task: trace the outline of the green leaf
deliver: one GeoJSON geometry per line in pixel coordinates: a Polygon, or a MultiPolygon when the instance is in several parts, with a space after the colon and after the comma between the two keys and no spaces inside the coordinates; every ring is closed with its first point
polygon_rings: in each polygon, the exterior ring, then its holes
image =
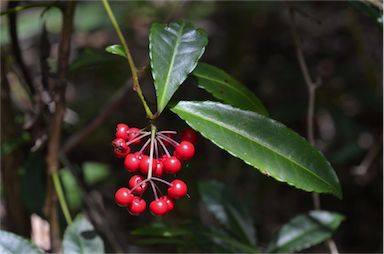
{"type": "Polygon", "coordinates": [[[190,23],[183,21],[167,24],[152,23],[149,36],[150,44],[150,54],[152,74],[156,91],[158,112],[161,113],[173,95],[181,84],[193,70],[196,66],[199,59],[203,53],[208,41],[206,33],[199,29],[195,29],[190,23]]]}
{"type": "Polygon", "coordinates": [[[125,58],[127,58],[126,54],[123,47],[121,45],[115,44],[116,45],[111,45],[107,47],[106,48],[105,50],[110,53],[113,54],[121,56],[125,58]]]}
{"type": "Polygon", "coordinates": [[[340,224],[344,219],[344,216],[326,211],[318,211],[311,211],[309,214],[297,216],[290,221],[280,229],[275,238],[271,242],[267,248],[267,252],[281,253],[296,252],[310,247],[320,243],[325,240],[331,237],[332,233],[337,229],[340,224]]]}
{"type": "Polygon", "coordinates": [[[12,233],[6,231],[0,230],[0,253],[5,254],[42,254],[42,252],[37,249],[34,245],[24,238],[12,233]]]}
{"type": "Polygon", "coordinates": [[[271,176],[279,181],[285,182],[298,188],[308,191],[312,191],[322,193],[330,193],[340,198],[342,197],[341,188],[337,176],[329,163],[320,152],[311,145],[303,138],[296,133],[277,121],[270,119],[255,112],[241,110],[228,105],[214,102],[193,102],[181,101],[171,110],[175,113],[201,134],[223,149],[258,169],[263,173],[271,176]]]}
{"type": "Polygon", "coordinates": [[[64,169],[59,170],[59,176],[62,183],[65,196],[69,206],[72,210],[76,210],[80,209],[83,201],[82,198],[83,198],[81,190],[80,190],[76,180],[72,173],[66,168],[62,168],[64,169]]]}
{"type": "Polygon", "coordinates": [[[106,164],[104,164],[96,162],[85,162],[82,166],[84,178],[85,182],[89,185],[94,185],[108,178],[111,174],[111,172],[106,164]]]}
{"type": "Polygon", "coordinates": [[[245,86],[241,83],[222,70],[214,66],[204,63],[199,63],[195,69],[192,73],[197,79],[198,85],[210,93],[216,98],[221,100],[226,103],[238,108],[246,110],[254,111],[267,116],[268,112],[257,96],[245,86]]]}
{"type": "Polygon", "coordinates": [[[207,208],[216,219],[226,226],[229,231],[235,235],[241,240],[246,243],[255,246],[256,244],[256,237],[253,220],[243,202],[234,196],[233,191],[223,184],[215,181],[200,182],[198,185],[200,194],[203,202],[207,208]]]}
{"type": "Polygon", "coordinates": [[[82,214],[79,214],[73,223],[67,227],[64,234],[63,245],[63,253],[66,254],[82,253],[86,254],[91,253],[105,253],[104,248],[104,244],[101,238],[97,234],[92,225],[82,214]]]}

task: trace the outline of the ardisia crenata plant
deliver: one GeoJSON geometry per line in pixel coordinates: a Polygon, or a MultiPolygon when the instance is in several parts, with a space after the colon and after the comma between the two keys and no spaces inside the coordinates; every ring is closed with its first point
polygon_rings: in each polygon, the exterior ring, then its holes
{"type": "Polygon", "coordinates": [[[195,78],[197,85],[210,93],[222,102],[208,101],[180,101],[170,109],[193,128],[187,131],[195,138],[194,130],[221,148],[267,175],[300,189],[318,193],[329,193],[341,199],[342,193],[338,179],[331,165],[319,151],[298,134],[282,124],[268,117],[268,112],[258,97],[238,81],[219,68],[199,61],[208,42],[207,35],[203,30],[197,29],[188,21],[179,21],[166,24],[155,23],[151,25],[149,36],[149,48],[150,66],[157,99],[157,111],[153,114],[141,90],[139,82],[139,72],[133,61],[130,51],[110,8],[107,1],[103,1],[119,37],[122,45],[113,45],[106,48],[108,52],[127,58],[132,74],[133,88],[137,93],[144,107],[150,125],[141,129],[129,128],[127,124],[117,123],[116,138],[112,143],[115,155],[124,159],[126,169],[134,174],[138,170],[142,175],[133,175],[128,185],[117,191],[116,202],[122,206],[126,206],[131,213],[137,215],[144,211],[147,203],[140,197],[149,184],[152,189],[155,203],[151,203],[150,209],[154,215],[164,215],[166,210],[156,213],[157,208],[164,206],[161,198],[169,199],[174,198],[168,188],[168,196],[164,196],[155,182],[174,187],[172,183],[160,178],[163,173],[175,174],[181,169],[181,162],[190,159],[194,153],[194,147],[192,143],[181,138],[181,144],[174,140],[175,131],[162,131],[157,129],[156,122],[176,91],[189,75],[195,78]],[[137,145],[143,143],[141,148],[134,151],[132,147],[137,145]],[[174,151],[173,155],[166,146],[171,146],[174,151]]]}

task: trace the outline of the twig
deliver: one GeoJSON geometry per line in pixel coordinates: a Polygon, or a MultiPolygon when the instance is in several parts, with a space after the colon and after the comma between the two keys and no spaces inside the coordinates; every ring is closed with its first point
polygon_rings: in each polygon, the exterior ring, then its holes
{"type": "MultiPolygon", "coordinates": [[[[316,88],[321,84],[321,80],[319,79],[314,82],[311,78],[304,55],[302,49],[301,43],[296,29],[295,18],[293,10],[291,6],[289,6],[290,18],[290,27],[296,50],[296,52],[300,67],[302,73],[307,87],[309,100],[308,104],[307,115],[307,136],[310,143],[315,146],[313,121],[314,123],[314,113],[316,93],[316,88]]],[[[336,244],[332,238],[327,240],[326,244],[331,254],[339,254],[336,244]]],[[[321,204],[319,194],[313,192],[312,196],[314,207],[317,211],[321,209],[321,204]]]]}
{"type": "Polygon", "coordinates": [[[107,13],[117,34],[126,54],[129,66],[131,71],[132,77],[132,86],[134,91],[136,92],[142,103],[148,119],[155,119],[155,116],[150,109],[145,99],[140,86],[139,81],[138,69],[135,65],[126,40],[125,40],[119,25],[112,11],[108,2],[108,0],[102,0],[102,2],[107,13]]]}
{"type": "Polygon", "coordinates": [[[352,171],[353,174],[356,175],[365,175],[379,153],[381,149],[382,145],[383,136],[381,135],[371,147],[359,165],[355,166],[352,171]]]}
{"type": "MultiPolygon", "coordinates": [[[[21,54],[21,52],[17,30],[17,14],[16,12],[12,12],[8,15],[9,27],[9,33],[14,57],[23,75],[25,82],[30,90],[31,93],[34,94],[35,90],[32,79],[28,70],[21,54]]],[[[17,1],[10,1],[8,6],[8,10],[10,9],[19,7],[17,1]]]]}
{"type": "MultiPolygon", "coordinates": [[[[55,3],[39,2],[41,3],[36,3],[25,5],[15,6],[11,8],[9,8],[5,11],[1,12],[0,15],[1,16],[9,14],[9,15],[12,14],[16,13],[20,11],[26,10],[31,8],[46,7],[55,7],[56,5],[55,3]]],[[[10,2],[12,2],[11,0],[10,2]]]]}
{"type": "Polygon", "coordinates": [[[120,88],[112,97],[107,106],[103,107],[103,111],[98,112],[97,116],[93,117],[93,119],[90,123],[80,130],[67,139],[63,146],[63,152],[67,153],[79,144],[83,140],[87,137],[105,121],[118,106],[123,100],[130,89],[130,83],[129,85],[125,85],[120,88]]]}
{"type": "MultiPolygon", "coordinates": [[[[60,181],[53,181],[53,177],[57,174],[59,167],[59,160],[60,142],[62,123],[65,110],[65,99],[66,81],[70,51],[70,47],[73,25],[73,20],[75,8],[75,1],[68,1],[65,9],[63,12],[63,24],[61,36],[61,40],[59,45],[58,60],[58,66],[57,79],[55,83],[56,87],[54,92],[55,108],[51,121],[51,124],[49,132],[47,161],[47,166],[48,172],[51,177],[48,185],[50,188],[55,187],[56,192],[49,190],[51,196],[47,198],[51,201],[47,203],[51,205],[49,220],[51,228],[50,232],[52,252],[59,252],[61,247],[60,240],[60,232],[57,217],[57,210],[55,202],[57,191],[59,188],[60,181]]],[[[65,204],[65,200],[60,200],[60,203],[64,209],[63,204],[65,204]]]]}

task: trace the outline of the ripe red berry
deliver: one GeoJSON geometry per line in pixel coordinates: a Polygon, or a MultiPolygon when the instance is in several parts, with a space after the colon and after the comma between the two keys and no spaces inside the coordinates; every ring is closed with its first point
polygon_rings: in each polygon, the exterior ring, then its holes
{"type": "Polygon", "coordinates": [[[182,160],[186,161],[187,160],[191,159],[194,155],[195,151],[194,147],[192,143],[188,141],[183,141],[176,147],[175,154],[176,156],[182,160]]]}
{"type": "Polygon", "coordinates": [[[192,143],[192,144],[196,144],[196,143],[198,139],[198,135],[196,131],[195,131],[191,128],[187,128],[185,129],[184,129],[181,136],[181,140],[184,141],[188,141],[192,143]]]}
{"type": "Polygon", "coordinates": [[[162,161],[158,159],[158,160],[155,161],[155,168],[153,172],[154,176],[161,177],[163,174],[164,168],[163,163],[162,161]]]}
{"type": "Polygon", "coordinates": [[[147,182],[145,182],[139,185],[138,184],[144,180],[144,177],[140,175],[135,175],[131,177],[129,181],[129,186],[132,192],[136,194],[140,194],[144,192],[146,189],[148,185],[147,186],[147,182]],[[137,184],[138,186],[135,188],[134,188],[137,184]]]}
{"type": "Polygon", "coordinates": [[[138,215],[144,212],[146,208],[146,203],[144,199],[138,197],[134,197],[132,201],[128,206],[128,210],[131,215],[138,215]]]}
{"type": "Polygon", "coordinates": [[[136,172],[139,167],[141,159],[140,161],[141,156],[140,158],[136,153],[132,154],[128,154],[125,158],[124,163],[124,167],[130,172],[136,172]]]}
{"type": "Polygon", "coordinates": [[[131,150],[129,146],[127,145],[125,140],[120,138],[119,138],[112,140],[113,151],[116,156],[120,158],[125,157],[131,150]]]}
{"type": "Polygon", "coordinates": [[[129,129],[128,125],[120,123],[118,125],[117,123],[116,133],[116,135],[115,133],[116,138],[120,138],[125,140],[129,140],[129,138],[128,133],[129,129]]]}
{"type": "MultiPolygon", "coordinates": [[[[137,138],[139,135],[140,137],[140,130],[137,128],[130,128],[128,132],[128,136],[130,141],[137,138]]],[[[141,139],[139,139],[135,141],[131,144],[137,145],[135,144],[139,144],[141,141],[141,139]]]]}
{"type": "Polygon", "coordinates": [[[157,216],[161,216],[167,213],[168,211],[168,207],[165,201],[164,201],[160,199],[156,199],[151,202],[149,207],[152,213],[153,214],[157,216]]]}
{"type": "Polygon", "coordinates": [[[186,195],[188,190],[187,185],[182,181],[177,179],[173,181],[172,181],[170,186],[168,189],[168,195],[172,198],[176,198],[174,199],[180,198],[186,195]]]}
{"type": "MultiPolygon", "coordinates": [[[[143,155],[139,166],[141,172],[146,175],[147,174],[148,174],[149,167],[150,163],[150,157],[146,155],[143,155]]],[[[156,168],[156,163],[155,159],[152,159],[152,170],[154,171],[156,168]]]]}
{"type": "Polygon", "coordinates": [[[167,173],[174,174],[178,172],[181,168],[181,163],[178,158],[174,157],[176,156],[170,156],[172,157],[167,157],[163,162],[165,172],[167,173]]]}
{"type": "Polygon", "coordinates": [[[167,212],[169,212],[173,210],[175,205],[175,204],[174,200],[169,197],[170,196],[165,195],[165,196],[160,197],[160,200],[164,201],[167,205],[167,210],[168,208],[167,212]]]}
{"type": "Polygon", "coordinates": [[[123,188],[125,187],[118,189],[115,194],[115,199],[116,203],[120,206],[128,206],[132,201],[134,197],[134,196],[130,191],[128,188],[123,188]]]}

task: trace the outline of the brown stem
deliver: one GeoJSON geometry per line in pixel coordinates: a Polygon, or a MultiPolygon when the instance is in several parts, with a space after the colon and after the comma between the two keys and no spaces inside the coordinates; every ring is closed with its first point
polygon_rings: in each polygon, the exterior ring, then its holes
{"type": "MultiPolygon", "coordinates": [[[[17,12],[12,12],[8,15],[9,27],[9,33],[11,41],[12,49],[15,60],[19,67],[23,75],[25,82],[30,90],[31,93],[34,94],[35,90],[32,79],[28,70],[25,63],[21,53],[21,49],[19,44],[19,40],[17,30],[17,12]]],[[[9,1],[8,9],[12,9],[17,7],[19,3],[18,1],[9,1]]]]}
{"type": "MultiPolygon", "coordinates": [[[[315,83],[311,78],[307,64],[305,59],[300,40],[296,27],[295,18],[294,12],[291,6],[289,6],[290,20],[290,26],[291,32],[295,46],[297,58],[299,62],[300,68],[307,87],[308,93],[308,97],[307,122],[307,136],[310,143],[315,147],[314,132],[314,124],[313,126],[314,119],[314,115],[316,92],[316,88],[322,83],[319,78],[315,83]]],[[[336,244],[331,237],[326,243],[326,244],[331,254],[339,254],[336,244]]],[[[312,198],[314,207],[317,211],[321,209],[321,203],[320,198],[318,193],[312,193],[312,198]]]]}
{"type": "MultiPolygon", "coordinates": [[[[58,58],[57,79],[55,83],[55,87],[53,92],[55,104],[55,110],[51,119],[51,124],[49,132],[48,147],[47,145],[48,152],[46,160],[47,160],[47,164],[48,174],[51,176],[58,172],[59,166],[59,156],[62,122],[65,111],[65,99],[66,81],[67,74],[70,51],[70,47],[73,25],[73,20],[75,8],[75,1],[68,1],[66,7],[63,11],[63,25],[61,35],[61,40],[59,46],[58,58]]],[[[46,203],[46,207],[49,212],[50,232],[52,252],[59,252],[61,248],[60,241],[60,233],[57,215],[58,210],[57,203],[57,199],[53,184],[51,177],[49,177],[47,198],[46,203]]]]}
{"type": "MultiPolygon", "coordinates": [[[[21,161],[23,161],[23,149],[15,149],[15,150],[1,156],[1,178],[3,190],[2,191],[2,195],[4,199],[5,213],[5,218],[4,220],[6,229],[19,235],[29,238],[30,236],[30,222],[29,215],[24,205],[22,200],[20,175],[16,169],[20,167],[21,161]]],[[[10,95],[8,79],[6,78],[5,62],[2,57],[1,72],[1,128],[1,138],[2,144],[9,143],[19,135],[17,126],[14,120],[15,118],[15,113],[13,109],[10,95]]]]}

